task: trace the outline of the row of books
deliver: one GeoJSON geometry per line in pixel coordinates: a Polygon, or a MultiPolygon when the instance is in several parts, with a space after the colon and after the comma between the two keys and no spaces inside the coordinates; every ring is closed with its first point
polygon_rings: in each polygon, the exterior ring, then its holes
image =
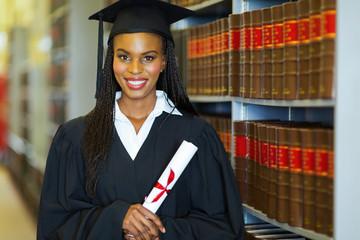
{"type": "Polygon", "coordinates": [[[49,68],[47,74],[47,79],[48,79],[51,86],[56,87],[63,87],[65,84],[65,80],[67,77],[67,73],[68,61],[67,61],[57,64],[53,63],[49,68]]]}
{"type": "Polygon", "coordinates": [[[50,3],[51,12],[57,11],[56,10],[60,7],[64,5],[64,4],[68,2],[68,0],[51,0],[50,3]]]}
{"type": "Polygon", "coordinates": [[[208,1],[209,0],[170,0],[170,3],[180,6],[185,7],[194,5],[199,4],[203,2],[208,1]]]}
{"type": "Polygon", "coordinates": [[[333,182],[334,164],[333,141],[333,129],[324,127],[318,122],[299,122],[268,120],[261,121],[234,121],[234,147],[235,173],[244,203],[264,213],[269,217],[296,227],[300,227],[331,236],[333,231],[333,182]]]}
{"type": "Polygon", "coordinates": [[[52,46],[53,50],[55,48],[62,48],[66,46],[67,42],[67,38],[69,30],[69,21],[68,16],[65,15],[56,20],[52,25],[51,30],[52,46]]]}
{"type": "Polygon", "coordinates": [[[190,94],[209,95],[223,95],[238,96],[246,98],[280,99],[299,99],[334,98],[333,84],[334,72],[336,22],[336,0],[300,0],[293,2],[288,2],[270,7],[245,12],[238,14],[231,14],[226,18],[219,19],[209,23],[187,28],[187,51],[189,78],[188,90],[190,94]]]}
{"type": "Polygon", "coordinates": [[[208,115],[201,115],[202,118],[212,125],[217,132],[221,141],[222,142],[227,153],[228,153],[229,159],[231,159],[232,151],[232,134],[231,127],[232,123],[231,121],[231,117],[226,116],[208,115]]]}
{"type": "Polygon", "coordinates": [[[252,224],[246,224],[244,228],[245,230],[245,240],[260,240],[258,239],[267,240],[287,239],[290,240],[304,240],[308,239],[306,238],[283,229],[267,223],[254,223],[252,224]]]}

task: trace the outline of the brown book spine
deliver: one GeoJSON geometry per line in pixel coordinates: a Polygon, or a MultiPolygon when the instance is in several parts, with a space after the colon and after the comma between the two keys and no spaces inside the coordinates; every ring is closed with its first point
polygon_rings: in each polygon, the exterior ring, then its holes
{"type": "Polygon", "coordinates": [[[216,22],[214,21],[210,23],[210,30],[211,34],[210,35],[210,44],[209,42],[210,48],[210,58],[209,56],[210,64],[210,69],[208,69],[210,77],[206,80],[210,82],[210,85],[213,90],[214,88],[215,83],[216,67],[216,22]]]}
{"type": "Polygon", "coordinates": [[[251,41],[250,12],[244,12],[242,16],[243,16],[243,27],[241,30],[241,40],[242,38],[241,44],[242,52],[241,56],[242,66],[242,79],[240,87],[240,91],[241,97],[248,98],[250,97],[250,76],[251,54],[251,41]]]}
{"type": "Polygon", "coordinates": [[[221,48],[221,19],[217,19],[215,22],[216,27],[215,40],[215,53],[216,51],[215,58],[215,72],[213,84],[207,89],[207,95],[220,95],[221,89],[221,55],[222,57],[221,48]]]}
{"type": "Polygon", "coordinates": [[[302,158],[301,143],[300,132],[298,128],[290,128],[288,133],[289,141],[289,150],[290,172],[290,184],[289,195],[290,199],[289,206],[289,225],[297,227],[302,227],[302,211],[303,195],[303,191],[302,186],[303,186],[302,163],[302,158]]]}
{"type": "Polygon", "coordinates": [[[262,20],[263,42],[263,46],[262,69],[262,98],[265,99],[271,99],[272,74],[272,50],[273,46],[272,37],[271,11],[271,8],[263,8],[262,11],[262,20]]]}
{"type": "Polygon", "coordinates": [[[197,52],[198,58],[198,62],[199,60],[198,67],[198,79],[202,84],[202,86],[207,87],[206,80],[205,76],[206,76],[205,72],[207,71],[206,60],[206,56],[205,52],[206,48],[205,49],[206,43],[206,30],[205,25],[199,25],[198,28],[198,44],[197,49],[198,47],[198,54],[197,52]]]}
{"type": "Polygon", "coordinates": [[[221,37],[221,73],[220,75],[221,79],[220,83],[221,83],[220,93],[221,97],[229,94],[229,18],[222,18],[221,21],[221,30],[222,28],[221,37]]]}
{"type": "Polygon", "coordinates": [[[301,137],[302,148],[303,174],[303,228],[311,230],[315,230],[315,210],[316,206],[315,202],[316,190],[315,159],[315,139],[313,133],[315,132],[311,129],[300,129],[301,137]]]}
{"type": "Polygon", "coordinates": [[[229,95],[232,96],[240,96],[240,18],[241,14],[230,14],[229,17],[229,95]]]}
{"type": "Polygon", "coordinates": [[[187,90],[190,95],[192,95],[196,94],[196,88],[194,78],[195,55],[194,52],[195,47],[194,46],[195,39],[194,38],[194,28],[196,27],[189,27],[187,30],[187,48],[188,70],[189,72],[188,77],[188,81],[187,90]]]}
{"type": "Polygon", "coordinates": [[[310,33],[309,4],[309,0],[298,0],[298,10],[299,32],[299,50],[298,54],[299,58],[299,71],[298,69],[299,74],[298,99],[309,99],[309,92],[310,70],[310,33]]]}
{"type": "Polygon", "coordinates": [[[273,38],[272,63],[272,71],[273,69],[272,76],[272,99],[279,100],[283,99],[283,61],[284,45],[283,28],[283,24],[282,5],[271,6],[271,12],[273,28],[272,36],[273,38]]]}
{"type": "Polygon", "coordinates": [[[277,133],[277,142],[278,146],[277,151],[277,158],[278,180],[277,203],[277,210],[276,219],[280,222],[288,222],[289,218],[289,186],[290,174],[289,170],[288,135],[288,127],[279,127],[276,129],[277,133]]]}
{"type": "Polygon", "coordinates": [[[262,43],[263,39],[262,34],[262,12],[259,8],[258,10],[254,10],[250,12],[251,30],[251,40],[250,63],[250,98],[254,98],[256,99],[261,98],[261,77],[262,69],[261,65],[262,57],[262,43]]]}
{"type": "Polygon", "coordinates": [[[319,98],[320,74],[320,70],[321,48],[321,37],[322,39],[321,32],[321,0],[311,0],[310,3],[310,61],[310,84],[309,82],[310,90],[310,98],[313,99],[319,98]]]}
{"type": "Polygon", "coordinates": [[[298,46],[299,42],[298,37],[298,31],[297,8],[297,2],[289,2],[283,4],[284,33],[284,84],[283,95],[284,99],[291,100],[297,99],[298,79],[298,46]]]}
{"type": "Polygon", "coordinates": [[[316,208],[315,217],[316,221],[315,225],[316,227],[315,231],[320,233],[327,234],[328,230],[328,223],[327,225],[328,217],[328,183],[329,185],[328,178],[328,134],[326,129],[317,129],[313,131],[315,131],[316,143],[315,159],[316,187],[316,195],[315,199],[316,203],[316,208]]]}
{"type": "Polygon", "coordinates": [[[328,230],[327,235],[329,236],[333,236],[333,208],[334,200],[333,202],[334,190],[333,186],[334,182],[334,130],[329,128],[328,133],[328,183],[328,203],[327,201],[328,207],[328,230]]]}
{"type": "Polygon", "coordinates": [[[259,153],[260,153],[259,159],[260,157],[260,191],[259,200],[261,201],[260,208],[261,211],[266,214],[268,211],[268,187],[269,183],[268,168],[268,156],[269,148],[268,139],[267,124],[259,124],[258,127],[259,145],[260,149],[259,153]]]}
{"type": "Polygon", "coordinates": [[[204,36],[205,40],[205,46],[204,55],[205,53],[204,62],[204,67],[206,70],[204,73],[203,79],[205,79],[202,81],[209,81],[210,78],[211,80],[212,74],[212,62],[211,58],[212,50],[213,46],[211,46],[212,42],[212,33],[211,24],[213,23],[209,22],[211,23],[206,23],[204,26],[205,32],[204,36]]]}
{"type": "Polygon", "coordinates": [[[201,26],[196,26],[194,29],[194,62],[195,60],[194,69],[194,80],[196,83],[197,89],[197,93],[199,94],[203,94],[203,82],[201,81],[200,72],[200,59],[199,61],[200,55],[200,32],[201,26]]]}
{"type": "Polygon", "coordinates": [[[276,218],[277,206],[277,182],[278,178],[277,171],[277,153],[276,134],[277,136],[276,130],[276,126],[272,125],[267,126],[269,150],[268,169],[268,179],[269,177],[268,186],[268,211],[267,213],[268,217],[275,219],[276,218]]]}
{"type": "Polygon", "coordinates": [[[254,123],[254,188],[254,207],[259,210],[261,210],[261,206],[260,189],[261,180],[260,173],[261,175],[260,166],[260,155],[259,136],[259,132],[258,127],[260,123],[256,121],[254,123]]]}
{"type": "Polygon", "coordinates": [[[333,85],[334,77],[334,70],[335,48],[336,24],[336,0],[322,0],[321,3],[322,29],[321,56],[321,60],[320,67],[321,71],[319,84],[320,98],[334,98],[334,83],[333,85]]]}
{"type": "Polygon", "coordinates": [[[248,157],[248,175],[247,173],[248,179],[248,203],[249,205],[254,207],[255,205],[255,149],[254,128],[254,122],[248,122],[247,127],[247,137],[248,157]]]}
{"type": "Polygon", "coordinates": [[[248,163],[247,154],[248,150],[247,145],[247,121],[234,121],[233,125],[234,127],[234,151],[235,169],[235,173],[240,193],[243,203],[248,204],[247,197],[247,171],[248,171],[247,167],[248,163]]]}

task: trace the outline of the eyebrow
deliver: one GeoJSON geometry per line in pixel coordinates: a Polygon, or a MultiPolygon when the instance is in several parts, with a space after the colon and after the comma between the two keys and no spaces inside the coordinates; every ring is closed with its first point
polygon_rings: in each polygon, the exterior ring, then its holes
{"type": "MultiPolygon", "coordinates": [[[[146,55],[152,53],[158,54],[158,52],[154,50],[150,50],[150,51],[145,52],[140,55],[146,55]]],[[[126,54],[130,55],[130,52],[126,51],[125,49],[119,48],[115,50],[117,51],[116,52],[122,51],[126,54]]]]}

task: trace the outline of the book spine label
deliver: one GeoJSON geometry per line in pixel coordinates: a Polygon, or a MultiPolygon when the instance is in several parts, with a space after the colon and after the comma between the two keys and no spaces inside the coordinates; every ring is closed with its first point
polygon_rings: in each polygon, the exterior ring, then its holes
{"type": "Polygon", "coordinates": [[[316,152],[316,167],[315,165],[316,171],[316,175],[319,176],[327,177],[328,175],[328,166],[329,168],[328,160],[329,156],[328,151],[327,149],[318,149],[316,152]]]}
{"type": "Polygon", "coordinates": [[[288,146],[283,145],[279,145],[278,148],[278,169],[281,170],[289,170],[289,157],[288,159],[289,154],[288,149],[289,151],[288,146]]]}
{"type": "Polygon", "coordinates": [[[313,14],[311,15],[310,16],[310,36],[311,42],[317,42],[321,41],[321,14],[313,14]]]}
{"type": "Polygon", "coordinates": [[[290,171],[293,173],[298,173],[302,172],[302,151],[300,147],[291,146],[292,147],[289,147],[290,166],[290,171]]]}
{"type": "Polygon", "coordinates": [[[230,29],[229,40],[230,38],[230,51],[239,51],[240,49],[240,29],[230,29]]]}
{"type": "Polygon", "coordinates": [[[300,44],[306,44],[310,43],[310,25],[309,18],[303,18],[299,19],[299,38],[300,44]]]}
{"type": "Polygon", "coordinates": [[[304,174],[315,174],[315,152],[313,148],[303,148],[303,170],[304,174]]]}
{"type": "Polygon", "coordinates": [[[322,13],[322,19],[323,23],[322,34],[323,38],[335,38],[336,34],[336,10],[324,10],[322,13]]]}
{"type": "Polygon", "coordinates": [[[276,157],[277,153],[276,155],[277,149],[277,145],[275,144],[269,144],[269,159],[268,164],[269,168],[271,168],[276,169],[277,167],[277,161],[276,159],[277,155],[276,157]]]}
{"type": "Polygon", "coordinates": [[[234,136],[235,146],[235,156],[238,157],[246,157],[247,155],[247,141],[246,136],[234,136]]]}
{"type": "Polygon", "coordinates": [[[278,47],[282,47],[284,46],[283,29],[283,23],[281,22],[277,23],[276,22],[273,26],[273,45],[275,48],[278,47]]]}
{"type": "Polygon", "coordinates": [[[285,43],[285,45],[291,46],[292,45],[296,45],[299,43],[298,34],[298,21],[295,19],[291,20],[288,20],[284,21],[284,31],[285,39],[284,37],[285,43]]]}

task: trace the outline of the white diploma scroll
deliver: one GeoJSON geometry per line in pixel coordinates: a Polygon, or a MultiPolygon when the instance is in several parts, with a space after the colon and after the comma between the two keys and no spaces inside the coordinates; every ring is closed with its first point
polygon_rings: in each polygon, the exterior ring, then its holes
{"type": "Polygon", "coordinates": [[[184,140],[176,152],[164,171],[153,188],[143,204],[143,206],[154,213],[156,212],[163,202],[178,179],[196,152],[198,148],[191,143],[184,140]]]}

